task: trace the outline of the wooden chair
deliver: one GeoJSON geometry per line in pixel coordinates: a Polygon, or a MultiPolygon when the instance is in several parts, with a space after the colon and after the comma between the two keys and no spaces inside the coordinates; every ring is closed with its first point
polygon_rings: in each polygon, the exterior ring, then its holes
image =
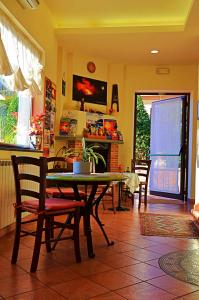
{"type": "MultiPolygon", "coordinates": [[[[140,208],[141,204],[141,198],[144,193],[144,201],[145,207],[147,204],[147,200],[148,182],[149,177],[151,162],[151,160],[140,160],[132,159],[131,162],[131,172],[137,173],[137,174],[139,177],[140,181],[138,190],[137,190],[133,193],[138,193],[139,195],[139,201],[138,208],[140,208]]],[[[134,202],[134,194],[132,194],[132,202],[134,202]]]]}
{"type": "MultiPolygon", "coordinates": [[[[60,198],[67,200],[75,200],[74,191],[72,187],[68,187],[52,186],[46,188],[47,197],[60,198]]],[[[63,173],[68,172],[68,169],[66,161],[64,157],[60,157],[54,156],[56,157],[49,157],[47,158],[48,168],[48,174],[53,173],[63,173]]],[[[53,215],[51,218],[51,223],[55,225],[56,227],[60,225],[61,227],[60,232],[59,230],[58,238],[60,238],[65,230],[65,226],[61,226],[61,222],[55,221],[53,215]]],[[[66,224],[71,222],[73,215],[71,214],[67,216],[66,220],[66,224]]],[[[83,190],[79,190],[79,191],[80,196],[83,200],[85,196],[86,198],[86,194],[83,190]]],[[[59,240],[59,239],[56,240],[52,246],[52,250],[54,250],[59,240]]],[[[51,236],[54,236],[53,226],[52,225],[51,236]]]]}
{"type": "MultiPolygon", "coordinates": [[[[116,211],[115,201],[117,196],[116,189],[116,184],[111,184],[109,188],[105,194],[105,195],[102,199],[102,203],[104,211],[105,209],[105,205],[106,201],[109,201],[110,200],[112,205],[112,209],[115,215],[116,211]]],[[[101,188],[104,186],[99,187],[101,188]]]]}
{"type": "Polygon", "coordinates": [[[16,201],[15,205],[16,217],[16,226],[14,244],[11,263],[16,264],[18,256],[20,241],[21,237],[29,235],[34,236],[35,240],[31,265],[30,272],[36,272],[38,264],[41,244],[46,244],[47,253],[51,251],[51,244],[59,240],[64,240],[69,238],[67,237],[59,238],[51,236],[51,218],[56,216],[67,215],[73,213],[74,217],[74,224],[63,224],[60,226],[68,226],[67,228],[71,229],[73,234],[75,255],[77,263],[81,261],[79,237],[80,208],[84,206],[84,202],[69,200],[67,201],[61,198],[46,198],[46,188],[47,186],[46,177],[48,170],[48,159],[44,157],[36,158],[23,156],[21,157],[11,156],[14,173],[16,193],[16,201]],[[28,212],[34,214],[36,218],[24,221],[21,216],[24,212],[28,212]],[[25,228],[24,224],[32,222],[36,222],[36,230],[32,231],[25,228]],[[45,232],[45,238],[43,241],[42,238],[43,232],[45,232]]]}
{"type": "MultiPolygon", "coordinates": [[[[65,158],[63,157],[58,157],[54,156],[56,157],[49,157],[47,158],[48,166],[48,173],[61,173],[68,172],[68,170],[65,158]]],[[[70,199],[74,199],[74,192],[72,188],[70,187],[62,187],[56,186],[54,187],[47,187],[46,192],[49,197],[62,198],[70,199]]],[[[84,191],[80,190],[79,193],[82,198],[86,196],[86,194],[84,191]]]]}

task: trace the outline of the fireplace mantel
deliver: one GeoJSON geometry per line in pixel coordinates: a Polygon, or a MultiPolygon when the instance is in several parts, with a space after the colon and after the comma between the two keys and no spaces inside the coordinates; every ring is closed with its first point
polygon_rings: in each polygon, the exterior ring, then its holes
{"type": "MultiPolygon", "coordinates": [[[[86,138],[85,136],[85,141],[91,142],[108,143],[118,144],[122,144],[125,142],[123,141],[117,140],[105,139],[95,138],[97,139],[93,138],[86,138]]],[[[70,141],[68,140],[73,141],[71,140],[78,141],[82,141],[80,140],[84,137],[82,136],[77,136],[73,137],[69,136],[57,136],[56,135],[55,140],[64,141],[70,141]]]]}

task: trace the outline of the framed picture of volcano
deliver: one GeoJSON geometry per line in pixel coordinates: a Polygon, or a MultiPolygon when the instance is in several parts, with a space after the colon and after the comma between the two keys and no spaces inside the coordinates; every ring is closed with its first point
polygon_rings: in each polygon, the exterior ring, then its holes
{"type": "Polygon", "coordinates": [[[88,78],[76,75],[73,75],[73,100],[76,101],[82,101],[84,102],[98,104],[103,105],[107,105],[107,82],[102,81],[88,78]]]}

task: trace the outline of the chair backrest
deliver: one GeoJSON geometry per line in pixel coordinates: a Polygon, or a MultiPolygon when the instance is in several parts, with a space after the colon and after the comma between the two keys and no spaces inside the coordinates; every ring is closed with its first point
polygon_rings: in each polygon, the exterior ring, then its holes
{"type": "Polygon", "coordinates": [[[148,185],[149,172],[150,173],[151,160],[140,160],[132,159],[131,162],[131,171],[137,174],[141,179],[141,181],[145,181],[148,185]]]}
{"type": "Polygon", "coordinates": [[[48,157],[47,159],[48,169],[48,173],[58,173],[69,172],[69,169],[68,169],[66,161],[64,157],[58,157],[54,156],[56,157],[48,157]]]}
{"type": "Polygon", "coordinates": [[[25,156],[18,156],[12,155],[11,158],[13,167],[15,183],[16,195],[16,206],[20,206],[22,201],[27,199],[27,197],[32,198],[39,200],[39,210],[44,210],[45,206],[46,190],[46,185],[47,163],[47,159],[44,157],[36,158],[25,156]]]}

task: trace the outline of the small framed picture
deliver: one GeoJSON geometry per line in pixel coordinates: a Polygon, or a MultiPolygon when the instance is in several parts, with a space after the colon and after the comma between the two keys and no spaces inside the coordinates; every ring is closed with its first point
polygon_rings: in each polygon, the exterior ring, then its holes
{"type": "Polygon", "coordinates": [[[66,86],[66,81],[62,79],[62,95],[65,96],[66,86]]]}

